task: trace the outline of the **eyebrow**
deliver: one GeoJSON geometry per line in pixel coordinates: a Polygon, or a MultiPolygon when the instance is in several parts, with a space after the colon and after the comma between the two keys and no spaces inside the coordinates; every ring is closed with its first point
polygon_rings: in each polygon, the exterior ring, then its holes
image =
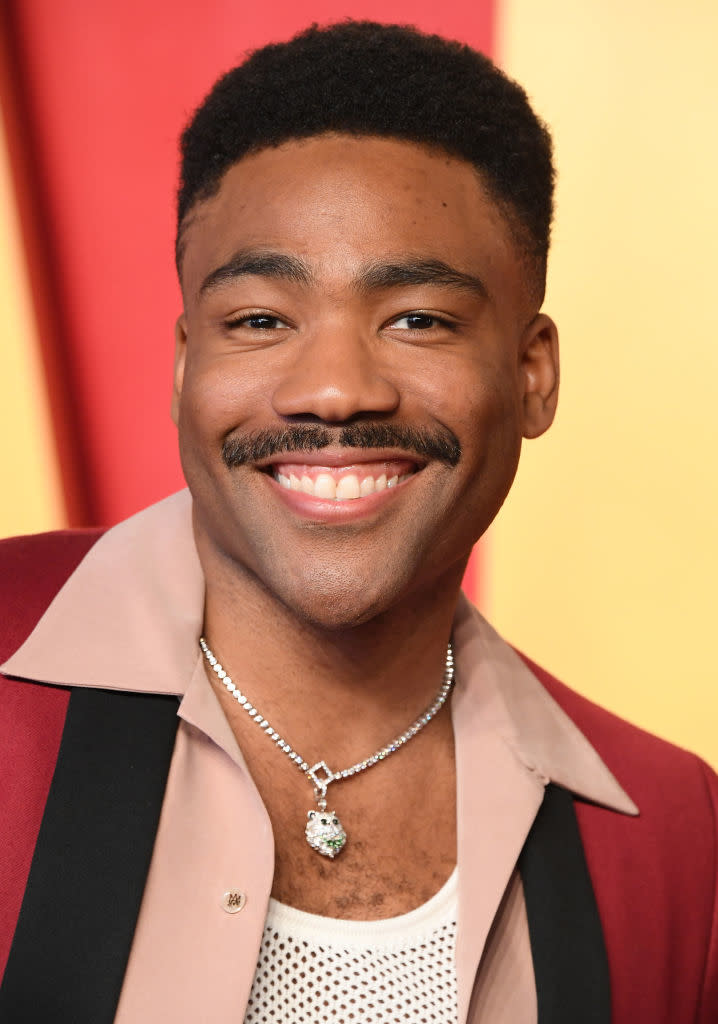
{"type": "MultiPolygon", "coordinates": [[[[353,288],[361,294],[405,286],[435,285],[468,291],[482,298],[488,298],[487,286],[477,277],[459,270],[440,260],[407,258],[403,259],[373,262],[361,270],[353,282],[353,288]]],[[[200,297],[243,276],[253,275],[289,281],[303,285],[309,285],[315,280],[310,266],[298,257],[279,252],[255,250],[240,250],[225,263],[210,272],[201,285],[199,293],[200,297]]]]}
{"type": "Polygon", "coordinates": [[[254,250],[240,250],[226,262],[211,272],[204,280],[199,291],[200,297],[243,276],[252,275],[286,280],[305,285],[309,284],[313,276],[308,266],[299,258],[278,252],[254,250]]]}
{"type": "Polygon", "coordinates": [[[361,272],[355,282],[355,287],[360,291],[368,292],[404,286],[434,285],[464,290],[477,294],[480,298],[486,298],[488,293],[484,283],[477,277],[461,271],[440,260],[425,260],[408,258],[404,260],[388,262],[378,262],[371,264],[361,272]]]}

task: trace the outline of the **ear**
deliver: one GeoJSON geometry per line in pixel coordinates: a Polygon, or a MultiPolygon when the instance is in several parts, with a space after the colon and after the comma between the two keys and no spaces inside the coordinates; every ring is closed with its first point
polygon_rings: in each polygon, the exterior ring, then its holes
{"type": "Polygon", "coordinates": [[[553,321],[544,314],[537,314],[526,328],[522,337],[519,352],[519,377],[521,388],[523,437],[528,438],[537,437],[546,431],[553,421],[557,407],[559,384],[559,364],[558,331],[553,321]]]}
{"type": "Polygon", "coordinates": [[[171,415],[174,425],[178,425],[180,403],[182,391],[187,342],[186,319],[184,313],[176,320],[175,329],[174,379],[171,406],[171,415]]]}

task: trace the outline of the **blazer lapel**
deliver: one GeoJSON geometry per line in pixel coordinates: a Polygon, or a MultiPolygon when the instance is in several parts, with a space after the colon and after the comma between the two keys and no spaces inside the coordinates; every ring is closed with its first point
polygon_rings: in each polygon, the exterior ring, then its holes
{"type": "Polygon", "coordinates": [[[611,1011],[608,963],[600,920],[570,793],[558,786],[549,783],[541,807],[519,858],[519,869],[523,884],[538,999],[538,1024],[609,1024],[611,1011]]]}
{"type": "Polygon", "coordinates": [[[72,691],[57,762],[0,995],[0,1020],[7,1024],[111,1024],[115,1014],[152,853],[177,727],[177,699],[170,697],[78,688],[72,691]]]}

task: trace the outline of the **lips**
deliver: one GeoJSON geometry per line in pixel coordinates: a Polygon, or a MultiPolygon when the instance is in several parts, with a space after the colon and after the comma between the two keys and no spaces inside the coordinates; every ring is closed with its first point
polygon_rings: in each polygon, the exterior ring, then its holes
{"type": "Polygon", "coordinates": [[[355,463],[344,465],[318,465],[303,463],[278,462],[268,468],[279,485],[287,490],[297,491],[319,499],[340,502],[353,501],[397,486],[416,473],[420,467],[414,462],[403,458],[383,461],[355,463]]]}

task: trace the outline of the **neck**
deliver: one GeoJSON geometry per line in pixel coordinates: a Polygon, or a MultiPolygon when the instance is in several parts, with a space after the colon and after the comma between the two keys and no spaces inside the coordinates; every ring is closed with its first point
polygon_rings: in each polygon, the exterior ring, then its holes
{"type": "Polygon", "coordinates": [[[203,561],[207,581],[204,632],[215,654],[259,711],[305,756],[350,762],[406,726],[435,697],[443,678],[446,653],[463,570],[462,565],[427,587],[413,591],[405,600],[356,627],[329,630],[301,619],[264,589],[256,579],[229,566],[208,565],[203,561]],[[331,737],[331,749],[318,750],[316,736],[331,737]]]}

